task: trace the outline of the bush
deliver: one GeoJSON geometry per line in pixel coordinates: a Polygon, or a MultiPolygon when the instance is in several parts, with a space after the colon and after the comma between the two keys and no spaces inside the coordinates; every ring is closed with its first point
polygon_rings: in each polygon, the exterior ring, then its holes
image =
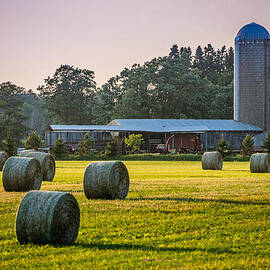
{"type": "Polygon", "coordinates": [[[43,146],[43,142],[40,136],[37,135],[36,132],[32,132],[32,134],[27,137],[25,145],[26,149],[30,149],[39,150],[37,149],[43,146]]]}
{"type": "Polygon", "coordinates": [[[54,146],[51,150],[51,152],[55,157],[60,158],[65,154],[67,153],[67,149],[65,144],[63,142],[61,138],[60,138],[58,139],[57,139],[54,146]]]}
{"type": "Polygon", "coordinates": [[[86,133],[83,138],[78,144],[79,150],[79,154],[80,156],[84,155],[88,155],[90,152],[91,148],[93,148],[93,139],[88,137],[90,136],[86,133]]]}
{"type": "Polygon", "coordinates": [[[217,151],[220,152],[224,159],[225,155],[228,155],[228,145],[227,141],[225,141],[223,136],[222,136],[220,141],[218,142],[217,147],[217,151]]]}
{"type": "Polygon", "coordinates": [[[242,154],[248,156],[250,156],[252,153],[253,149],[254,141],[251,135],[247,134],[242,143],[242,154]]]}
{"type": "Polygon", "coordinates": [[[7,153],[9,157],[13,156],[17,154],[17,146],[16,141],[13,137],[10,131],[8,131],[7,134],[7,136],[5,140],[4,139],[2,143],[3,147],[3,150],[7,153]]]}
{"type": "MultiPolygon", "coordinates": [[[[115,156],[109,157],[104,154],[92,154],[85,156],[80,156],[75,154],[71,154],[57,159],[60,160],[85,160],[89,161],[91,160],[95,161],[100,160],[111,160],[132,161],[201,161],[202,155],[200,154],[166,154],[162,155],[152,154],[142,154],[122,155],[118,154],[115,156]]],[[[239,155],[232,156],[232,155],[224,157],[224,161],[236,161],[238,162],[249,161],[249,157],[238,154],[239,155]]]]}
{"type": "Polygon", "coordinates": [[[144,140],[142,137],[142,134],[132,134],[127,138],[125,138],[125,144],[130,148],[133,153],[140,150],[140,148],[144,140]]]}
{"type": "Polygon", "coordinates": [[[111,138],[113,139],[109,142],[107,144],[105,151],[105,156],[108,157],[112,157],[117,155],[118,151],[117,147],[117,143],[116,138],[111,138]]]}

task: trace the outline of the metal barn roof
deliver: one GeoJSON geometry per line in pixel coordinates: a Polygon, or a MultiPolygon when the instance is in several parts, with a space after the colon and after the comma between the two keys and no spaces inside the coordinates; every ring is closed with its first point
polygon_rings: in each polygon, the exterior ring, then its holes
{"type": "Polygon", "coordinates": [[[129,128],[136,127],[137,129],[141,129],[141,131],[155,130],[156,133],[158,129],[161,132],[169,132],[176,131],[174,132],[180,131],[178,132],[185,131],[183,132],[190,131],[257,131],[259,132],[263,130],[256,126],[246,124],[233,120],[226,120],[204,119],[116,119],[109,123],[109,125],[119,125],[120,127],[124,127],[129,128]]]}
{"type": "Polygon", "coordinates": [[[117,131],[119,130],[118,127],[113,127],[111,128],[110,126],[106,125],[50,125],[49,128],[49,130],[57,132],[63,132],[72,131],[76,132],[76,131],[80,132],[87,131],[112,131],[116,130],[117,131]],[[109,127],[109,129],[107,128],[109,127]]]}
{"type": "Polygon", "coordinates": [[[197,119],[115,119],[107,125],[51,125],[50,130],[58,132],[63,132],[72,131],[76,132],[91,131],[120,131],[143,132],[148,132],[161,133],[165,132],[169,133],[172,132],[179,132],[188,133],[186,132],[203,133],[209,131],[232,131],[255,132],[262,133],[262,129],[256,126],[245,124],[237,121],[231,120],[197,119]]]}

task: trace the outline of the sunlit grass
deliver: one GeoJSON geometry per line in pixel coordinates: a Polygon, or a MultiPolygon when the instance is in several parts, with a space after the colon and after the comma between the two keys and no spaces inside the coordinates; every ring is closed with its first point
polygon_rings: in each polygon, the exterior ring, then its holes
{"type": "Polygon", "coordinates": [[[41,190],[54,190],[72,192],[78,201],[81,209],[81,224],[78,238],[75,245],[67,247],[24,245],[18,244],[14,230],[14,225],[17,208],[24,193],[11,192],[7,193],[0,186],[0,268],[6,269],[17,268],[74,268],[119,269],[144,268],[215,269],[267,269],[270,264],[270,174],[250,174],[248,162],[225,162],[222,171],[202,171],[200,162],[129,161],[125,162],[130,174],[130,191],[125,201],[87,200],[84,195],[82,181],[85,167],[90,163],[86,161],[57,161],[57,167],[56,176],[53,182],[43,182],[41,190]]]}

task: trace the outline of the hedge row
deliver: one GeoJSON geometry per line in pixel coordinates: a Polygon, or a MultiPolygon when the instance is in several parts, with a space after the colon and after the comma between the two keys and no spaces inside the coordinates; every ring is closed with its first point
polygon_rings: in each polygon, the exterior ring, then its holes
{"type": "MultiPolygon", "coordinates": [[[[106,155],[102,154],[93,154],[85,156],[73,155],[68,155],[61,158],[56,159],[59,160],[112,160],[133,161],[201,161],[202,155],[200,154],[163,154],[159,155],[155,154],[137,154],[123,155],[119,155],[111,157],[107,157],[106,155]]],[[[249,161],[249,157],[247,156],[237,155],[235,156],[228,156],[224,158],[224,161],[249,161]]]]}

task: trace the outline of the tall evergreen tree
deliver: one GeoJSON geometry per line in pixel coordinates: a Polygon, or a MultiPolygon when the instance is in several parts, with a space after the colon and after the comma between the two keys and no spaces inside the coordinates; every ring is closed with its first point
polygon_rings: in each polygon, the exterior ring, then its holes
{"type": "Polygon", "coordinates": [[[37,132],[32,132],[32,134],[27,137],[25,145],[26,149],[33,149],[37,151],[38,149],[38,148],[42,147],[43,143],[42,138],[35,133],[37,132]]]}
{"type": "Polygon", "coordinates": [[[11,131],[9,130],[8,129],[6,137],[2,142],[3,146],[3,150],[7,153],[9,157],[13,156],[17,154],[17,144],[16,140],[13,136],[11,131]]]}
{"type": "Polygon", "coordinates": [[[226,71],[230,71],[233,72],[234,68],[234,51],[232,47],[230,47],[226,54],[224,63],[225,65],[225,69],[226,71]]]}
{"type": "Polygon", "coordinates": [[[178,45],[174,44],[170,49],[169,57],[174,58],[179,58],[180,54],[179,53],[178,45]]]}
{"type": "Polygon", "coordinates": [[[93,140],[90,136],[89,138],[89,134],[86,133],[83,137],[81,141],[78,143],[79,149],[79,154],[80,156],[85,155],[91,154],[90,153],[91,148],[93,148],[94,141],[93,140]]]}
{"type": "Polygon", "coordinates": [[[204,65],[203,51],[201,47],[202,46],[198,46],[196,50],[195,55],[193,59],[193,68],[196,68],[200,70],[201,71],[203,71],[204,65]]]}
{"type": "Polygon", "coordinates": [[[51,150],[50,151],[55,157],[59,158],[66,154],[68,151],[66,146],[63,142],[62,138],[58,138],[55,143],[55,144],[51,150]]]}
{"type": "Polygon", "coordinates": [[[204,56],[203,75],[205,76],[213,82],[215,77],[214,74],[216,70],[216,53],[214,49],[211,44],[209,44],[205,47],[204,48],[204,56]]]}
{"type": "Polygon", "coordinates": [[[220,140],[217,144],[217,151],[220,152],[224,159],[225,156],[228,152],[228,144],[226,140],[225,142],[223,135],[220,140]]]}
{"type": "Polygon", "coordinates": [[[115,156],[118,152],[117,146],[117,142],[116,138],[112,138],[112,140],[111,141],[107,143],[107,145],[105,149],[105,155],[109,157],[115,156]]]}
{"type": "Polygon", "coordinates": [[[254,141],[251,135],[247,134],[242,143],[242,151],[243,155],[245,155],[250,156],[253,150],[254,141]]]}
{"type": "Polygon", "coordinates": [[[224,72],[225,68],[224,61],[225,61],[226,53],[226,48],[224,45],[222,48],[217,50],[216,54],[215,63],[215,71],[220,74],[220,73],[224,72]]]}

